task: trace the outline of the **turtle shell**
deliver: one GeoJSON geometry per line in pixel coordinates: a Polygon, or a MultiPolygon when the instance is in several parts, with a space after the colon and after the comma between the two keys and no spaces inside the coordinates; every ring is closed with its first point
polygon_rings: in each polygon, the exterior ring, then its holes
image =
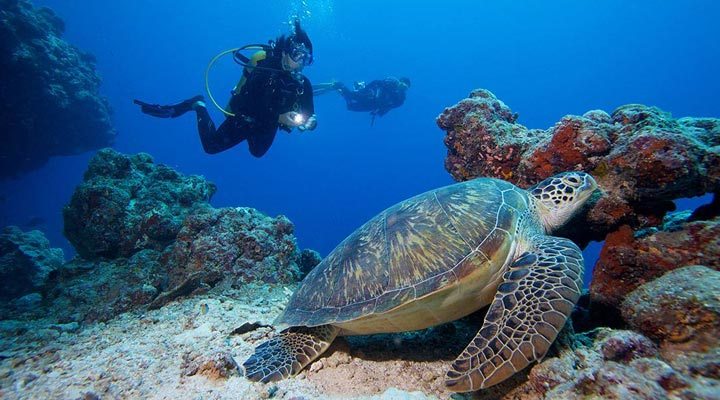
{"type": "Polygon", "coordinates": [[[374,314],[383,313],[427,296],[449,285],[460,283],[478,268],[490,268],[505,263],[516,235],[519,218],[527,214],[528,204],[527,192],[504,181],[488,178],[481,178],[429,191],[392,206],[370,220],[350,235],[310,272],[290,299],[284,313],[276,320],[276,324],[287,326],[316,326],[326,324],[338,324],[374,314]]]}

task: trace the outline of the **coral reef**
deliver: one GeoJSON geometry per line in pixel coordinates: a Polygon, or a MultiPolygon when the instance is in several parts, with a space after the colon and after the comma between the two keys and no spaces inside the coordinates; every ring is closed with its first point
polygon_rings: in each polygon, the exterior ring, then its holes
{"type": "Polygon", "coordinates": [[[185,177],[165,165],[154,164],[150,156],[142,153],[130,156],[121,154],[111,149],[103,149],[93,157],[81,183],[74,193],[70,202],[63,210],[65,235],[82,257],[86,259],[128,257],[142,249],[162,250],[175,239],[186,216],[198,207],[208,207],[207,203],[216,190],[215,185],[198,176],[185,177]]]}
{"type": "Polygon", "coordinates": [[[627,105],[618,108],[610,115],[602,111],[590,111],[582,116],[566,116],[549,130],[529,129],[517,123],[517,115],[487,90],[479,89],[453,107],[446,108],[437,118],[438,127],[446,131],[445,143],[448,149],[446,168],[456,180],[462,181],[481,176],[490,176],[507,180],[525,188],[556,173],[568,170],[582,170],[594,175],[603,193],[589,211],[582,232],[573,232],[573,238],[582,244],[591,239],[599,240],[625,223],[635,229],[659,224],[666,212],[673,209],[672,199],[697,196],[710,192],[720,193],[720,120],[707,118],[688,118],[674,119],[667,113],[656,108],[642,105],[627,105]]]}
{"type": "Polygon", "coordinates": [[[92,55],[84,52],[62,40],[64,24],[49,8],[34,8],[27,0],[0,0],[0,90],[2,101],[0,109],[0,129],[3,133],[3,145],[0,151],[0,178],[6,178],[40,167],[52,156],[77,154],[110,145],[116,134],[110,120],[110,107],[106,99],[99,94],[100,79],[95,70],[95,61],[92,55]]]}
{"type": "Polygon", "coordinates": [[[620,107],[611,114],[598,110],[589,111],[582,116],[566,116],[549,130],[529,129],[517,123],[517,115],[491,92],[479,89],[453,107],[447,108],[437,119],[438,126],[446,131],[445,142],[448,148],[446,167],[456,180],[465,180],[480,176],[490,176],[508,180],[525,188],[563,170],[584,170],[595,177],[600,189],[584,214],[579,215],[557,234],[571,238],[582,247],[591,240],[606,241],[594,270],[590,294],[593,302],[617,308],[628,292],[674,268],[696,264],[717,268],[719,258],[717,218],[720,208],[720,120],[709,118],[674,118],[657,108],[634,104],[620,107]],[[684,218],[666,214],[675,208],[672,200],[710,193],[716,193],[713,203],[684,218]]]}
{"type": "Polygon", "coordinates": [[[19,298],[36,293],[31,297],[26,297],[24,302],[31,301],[37,297],[37,293],[42,291],[51,273],[61,267],[64,262],[63,250],[56,248],[50,248],[49,242],[41,231],[22,232],[19,228],[12,226],[4,228],[0,235],[0,300],[5,301],[19,298]]]}

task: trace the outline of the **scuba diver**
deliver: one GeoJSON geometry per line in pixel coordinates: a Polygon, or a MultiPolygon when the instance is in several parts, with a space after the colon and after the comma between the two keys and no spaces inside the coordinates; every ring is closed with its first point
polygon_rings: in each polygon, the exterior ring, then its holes
{"type": "MultiPolygon", "coordinates": [[[[168,105],[151,104],[135,99],[134,103],[140,105],[142,113],[161,118],[176,118],[192,110],[196,112],[199,135],[204,149],[209,154],[216,154],[247,140],[250,153],[257,158],[263,156],[272,144],[278,128],[290,132],[294,127],[302,131],[315,129],[317,122],[314,110],[312,86],[308,78],[301,73],[303,67],[311,64],[313,60],[313,47],[309,38],[297,19],[294,23],[294,32],[288,36],[283,35],[266,45],[249,45],[222,53],[213,60],[208,68],[223,54],[233,51],[235,61],[244,66],[242,77],[232,91],[232,95],[228,105],[225,109],[218,107],[227,117],[217,130],[208,112],[203,96],[199,95],[176,104],[168,105]],[[247,49],[260,49],[249,58],[243,55],[240,51],[247,49]]],[[[217,105],[209,91],[211,101],[217,105]]]]}
{"type": "Polygon", "coordinates": [[[340,82],[324,83],[313,86],[313,91],[314,95],[319,95],[332,91],[336,91],[343,97],[346,102],[347,109],[351,111],[370,112],[373,118],[373,123],[376,116],[382,116],[392,109],[400,106],[404,103],[406,96],[406,92],[410,85],[410,80],[404,77],[399,79],[393,77],[389,77],[382,80],[374,80],[367,84],[364,82],[355,82],[352,90],[340,82]]]}

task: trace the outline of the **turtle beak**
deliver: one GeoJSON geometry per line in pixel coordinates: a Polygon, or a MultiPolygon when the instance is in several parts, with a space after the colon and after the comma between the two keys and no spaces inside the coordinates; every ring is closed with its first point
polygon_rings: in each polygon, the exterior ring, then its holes
{"type": "Polygon", "coordinates": [[[580,196],[582,201],[584,201],[592,195],[594,191],[598,189],[598,185],[594,178],[589,174],[584,175],[583,183],[578,189],[579,196],[580,196]]]}

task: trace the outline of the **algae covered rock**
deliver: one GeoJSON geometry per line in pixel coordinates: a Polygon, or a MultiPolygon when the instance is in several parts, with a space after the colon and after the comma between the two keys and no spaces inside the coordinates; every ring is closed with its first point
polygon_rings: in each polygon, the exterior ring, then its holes
{"type": "Polygon", "coordinates": [[[637,332],[599,328],[593,331],[576,335],[568,346],[561,347],[557,357],[550,357],[533,367],[529,372],[527,382],[508,390],[496,399],[574,399],[595,398],[623,400],[627,399],[650,400],[671,398],[686,399],[712,399],[720,386],[720,380],[707,374],[699,374],[697,369],[707,364],[708,360],[698,353],[684,361],[662,354],[650,339],[637,332]]]}
{"type": "Polygon", "coordinates": [[[574,234],[573,239],[581,243],[590,240],[602,240],[605,234],[625,224],[634,229],[658,225],[666,212],[673,210],[672,200],[720,192],[720,120],[709,118],[675,118],[658,108],[635,104],[620,107],[610,114],[597,110],[588,111],[584,116],[568,115],[549,129],[530,129],[516,122],[517,116],[491,92],[481,89],[472,92],[469,97],[446,109],[437,118],[437,125],[446,132],[445,143],[448,149],[445,167],[457,181],[483,176],[505,179],[521,187],[527,187],[559,172],[571,170],[581,170],[591,174],[597,181],[602,193],[587,214],[582,231],[574,234]]]}
{"type": "Polygon", "coordinates": [[[63,250],[56,248],[51,248],[49,242],[41,231],[22,232],[18,227],[11,226],[3,229],[0,235],[0,300],[10,300],[41,291],[44,287],[51,273],[59,268],[64,262],[63,250]]]}
{"type": "Polygon", "coordinates": [[[171,287],[177,286],[195,273],[207,274],[241,282],[258,281],[273,283],[289,283],[297,281],[300,275],[298,264],[300,255],[294,235],[294,226],[285,216],[271,218],[252,208],[237,207],[217,209],[207,208],[199,209],[186,218],[175,242],[168,250],[166,262],[171,287]]]}
{"type": "Polygon", "coordinates": [[[103,149],[91,160],[83,181],[75,191],[70,202],[63,210],[65,235],[84,259],[127,257],[142,249],[162,250],[174,240],[185,217],[196,208],[205,207],[216,190],[215,185],[198,176],[184,176],[164,165],[155,164],[150,156],[142,153],[130,156],[121,154],[111,149],[103,149]]]}
{"type": "Polygon", "coordinates": [[[47,292],[48,299],[52,303],[45,312],[56,317],[59,322],[79,322],[106,321],[124,312],[136,309],[153,301],[159,293],[167,288],[167,275],[164,268],[159,261],[161,254],[150,249],[137,252],[131,257],[112,260],[98,260],[90,261],[77,258],[66,264],[56,271],[47,292]]]}
{"type": "Polygon", "coordinates": [[[316,266],[322,261],[322,257],[317,251],[310,249],[303,249],[299,256],[298,262],[298,266],[300,270],[301,278],[303,278],[316,266]]]}
{"type": "Polygon", "coordinates": [[[52,156],[77,154],[111,145],[116,135],[110,119],[111,109],[105,97],[98,94],[101,81],[96,71],[94,57],[61,39],[64,28],[64,22],[48,8],[34,8],[27,0],[0,0],[0,91],[3,95],[0,110],[0,129],[3,133],[3,145],[0,149],[0,178],[6,178],[41,167],[52,156]]]}
{"type": "Polygon", "coordinates": [[[688,266],[671,271],[656,279],[637,288],[626,297],[622,304],[622,315],[632,328],[670,347],[680,347],[684,350],[705,351],[710,347],[720,346],[720,296],[720,272],[703,266],[688,266]]]}
{"type": "Polygon", "coordinates": [[[78,257],[57,270],[47,290],[50,314],[63,321],[106,321],[123,312],[145,307],[155,309],[179,298],[204,293],[214,289],[219,293],[226,289],[232,289],[249,282],[294,283],[301,277],[300,266],[311,268],[319,262],[319,255],[309,250],[301,252],[297,246],[292,222],[283,216],[272,218],[252,208],[214,208],[207,203],[215,191],[215,186],[199,176],[185,176],[164,165],[156,165],[148,154],[124,155],[110,149],[103,149],[90,162],[83,181],[64,210],[66,236],[78,251],[78,257]]]}
{"type": "Polygon", "coordinates": [[[668,272],[681,267],[691,265],[702,265],[720,270],[720,216],[711,220],[691,221],[689,213],[669,214],[664,224],[658,227],[635,233],[629,226],[624,226],[607,236],[605,243],[593,272],[590,288],[591,301],[619,308],[626,296],[640,285],[650,282],[668,272]]]}

